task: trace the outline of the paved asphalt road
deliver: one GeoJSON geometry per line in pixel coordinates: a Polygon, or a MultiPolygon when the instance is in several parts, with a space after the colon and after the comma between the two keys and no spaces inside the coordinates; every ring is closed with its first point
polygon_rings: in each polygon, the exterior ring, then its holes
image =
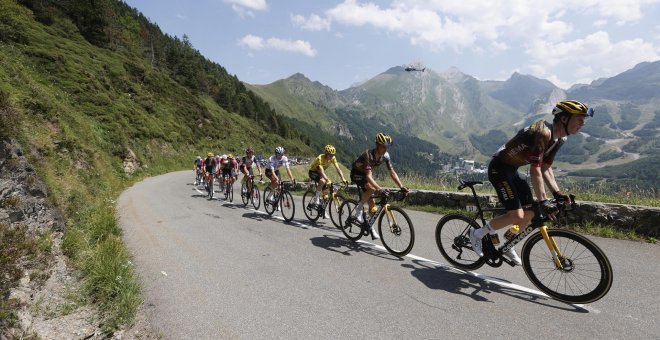
{"type": "Polygon", "coordinates": [[[150,178],[133,186],[121,195],[118,206],[125,241],[134,257],[134,264],[143,284],[147,314],[154,326],[168,339],[262,338],[397,338],[401,339],[462,338],[603,338],[660,339],[660,246],[600,238],[592,238],[606,253],[613,265],[615,280],[609,294],[599,301],[585,306],[566,304],[544,297],[529,281],[520,267],[481,268],[474,273],[466,273],[447,266],[435,245],[433,234],[439,215],[408,211],[415,227],[416,242],[410,256],[401,260],[388,254],[379,243],[351,243],[327,220],[314,224],[307,223],[299,203],[293,223],[284,223],[276,211],[274,217],[243,207],[241,202],[233,204],[219,200],[209,200],[192,183],[192,171],[185,171],[150,178]]]}

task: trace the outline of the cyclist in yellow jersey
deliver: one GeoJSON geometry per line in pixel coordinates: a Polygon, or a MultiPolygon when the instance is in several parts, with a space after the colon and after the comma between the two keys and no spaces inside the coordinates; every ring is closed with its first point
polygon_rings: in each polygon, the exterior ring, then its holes
{"type": "Polygon", "coordinates": [[[331,183],[326,174],[325,171],[332,163],[343,181],[341,182],[347,183],[347,182],[339,166],[335,156],[336,150],[334,146],[330,145],[326,145],[324,149],[324,153],[315,158],[313,162],[311,163],[309,171],[309,178],[318,183],[316,193],[311,203],[313,205],[318,205],[320,200],[320,194],[327,184],[331,183]]]}

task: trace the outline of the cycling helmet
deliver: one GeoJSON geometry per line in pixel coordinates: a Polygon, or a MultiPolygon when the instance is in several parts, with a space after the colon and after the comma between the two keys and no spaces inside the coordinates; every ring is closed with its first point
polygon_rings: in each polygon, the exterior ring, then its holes
{"type": "Polygon", "coordinates": [[[279,155],[283,155],[285,151],[283,147],[279,146],[275,148],[275,153],[279,155]]]}
{"type": "Polygon", "coordinates": [[[213,157],[213,153],[212,152],[208,152],[210,153],[207,153],[207,157],[213,157]]]}
{"type": "Polygon", "coordinates": [[[251,152],[254,153],[254,150],[252,146],[248,147],[246,150],[246,154],[251,152]]]}
{"type": "Polygon", "coordinates": [[[224,154],[220,157],[224,160],[228,159],[227,158],[227,155],[225,154],[224,154]]]}
{"type": "Polygon", "coordinates": [[[201,160],[201,156],[197,156],[196,159],[197,160],[201,160]]]}
{"type": "Polygon", "coordinates": [[[330,145],[326,145],[324,149],[324,152],[327,154],[334,155],[336,154],[336,150],[334,146],[330,145]]]}
{"type": "Polygon", "coordinates": [[[589,116],[589,117],[593,116],[594,110],[586,107],[586,105],[578,101],[572,100],[562,101],[557,103],[552,112],[553,116],[562,115],[566,115],[575,116],[573,115],[589,116]]]}
{"type": "Polygon", "coordinates": [[[382,133],[378,133],[375,140],[377,144],[382,145],[388,146],[392,144],[392,138],[388,135],[385,134],[381,132],[382,133]]]}
{"type": "Polygon", "coordinates": [[[229,159],[233,159],[234,157],[234,155],[232,154],[228,154],[227,157],[229,159]]]}

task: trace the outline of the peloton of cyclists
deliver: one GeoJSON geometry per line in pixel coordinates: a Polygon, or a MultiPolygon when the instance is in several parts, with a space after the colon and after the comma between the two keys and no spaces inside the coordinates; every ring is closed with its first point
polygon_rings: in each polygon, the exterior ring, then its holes
{"type": "MultiPolygon", "coordinates": [[[[499,200],[506,209],[508,213],[494,218],[487,223],[484,228],[478,229],[470,228],[470,241],[473,249],[479,256],[483,256],[482,245],[482,239],[488,234],[495,234],[497,230],[510,225],[527,226],[535,215],[532,205],[534,201],[531,190],[524,177],[518,171],[519,167],[529,164],[533,190],[543,212],[553,219],[558,208],[548,200],[545,189],[546,184],[556,199],[568,200],[568,196],[560,191],[551,166],[557,152],[566,140],[567,136],[575,134],[581,129],[585,122],[585,118],[593,116],[593,110],[580,102],[572,100],[568,100],[557,103],[552,112],[554,117],[552,123],[540,120],[521,130],[494,154],[488,168],[488,177],[496,191],[499,200]]],[[[503,254],[517,265],[521,265],[521,259],[513,248],[512,248],[503,254]]]]}

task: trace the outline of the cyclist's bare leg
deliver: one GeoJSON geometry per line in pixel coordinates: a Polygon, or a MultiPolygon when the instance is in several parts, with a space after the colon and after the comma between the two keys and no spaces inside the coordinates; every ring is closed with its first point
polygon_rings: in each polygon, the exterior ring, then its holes
{"type": "Polygon", "coordinates": [[[534,212],[531,210],[525,210],[522,208],[514,210],[509,210],[506,214],[498,216],[494,218],[490,221],[490,225],[493,230],[498,230],[511,225],[527,226],[531,220],[534,216],[534,212]]]}

